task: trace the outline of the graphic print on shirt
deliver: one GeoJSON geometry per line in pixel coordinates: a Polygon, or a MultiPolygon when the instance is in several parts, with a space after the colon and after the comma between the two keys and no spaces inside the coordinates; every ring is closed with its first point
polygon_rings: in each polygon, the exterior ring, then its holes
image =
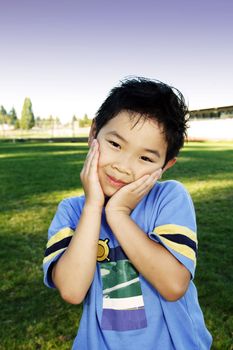
{"type": "MultiPolygon", "coordinates": [[[[126,331],[139,329],[147,327],[147,323],[140,281],[138,273],[126,256],[120,246],[113,248],[106,248],[104,252],[108,251],[108,255],[105,254],[106,260],[97,259],[100,263],[100,267],[103,290],[103,310],[101,323],[101,327],[103,330],[126,331]]],[[[98,245],[106,247],[108,240],[100,241],[98,245]]]]}

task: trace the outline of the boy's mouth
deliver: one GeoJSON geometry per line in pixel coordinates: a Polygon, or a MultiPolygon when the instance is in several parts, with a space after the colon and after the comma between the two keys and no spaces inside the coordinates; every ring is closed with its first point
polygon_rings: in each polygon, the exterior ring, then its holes
{"type": "Polygon", "coordinates": [[[123,187],[121,186],[126,185],[126,183],[111,176],[107,175],[107,180],[108,178],[109,183],[116,187],[123,187]]]}

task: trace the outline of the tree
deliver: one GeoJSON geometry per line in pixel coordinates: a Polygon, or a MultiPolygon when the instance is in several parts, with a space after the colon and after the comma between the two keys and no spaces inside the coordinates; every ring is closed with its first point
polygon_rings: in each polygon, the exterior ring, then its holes
{"type": "Polygon", "coordinates": [[[35,119],[35,126],[37,127],[41,127],[41,123],[42,123],[41,119],[38,115],[35,119]]]}
{"type": "Polygon", "coordinates": [[[79,124],[80,127],[87,127],[91,126],[92,122],[92,120],[88,118],[87,114],[85,114],[83,119],[80,119],[79,124]]]}
{"type": "Polygon", "coordinates": [[[55,120],[56,125],[60,125],[61,123],[60,119],[58,118],[60,117],[56,117],[55,120]]]}
{"type": "Polygon", "coordinates": [[[5,124],[7,122],[6,118],[7,120],[7,113],[4,107],[1,105],[0,110],[0,122],[1,124],[5,124]]]}
{"type": "Polygon", "coordinates": [[[17,119],[15,125],[14,124],[15,129],[20,129],[20,123],[19,119],[17,119]]]}
{"type": "Polygon", "coordinates": [[[84,122],[85,126],[91,126],[92,120],[88,118],[87,114],[85,114],[84,117],[84,122]]]}
{"type": "Polygon", "coordinates": [[[20,125],[22,129],[28,130],[32,128],[35,124],[35,120],[34,115],[32,109],[32,104],[30,98],[25,98],[23,107],[21,117],[20,125]]]}
{"type": "Polygon", "coordinates": [[[1,105],[0,110],[0,114],[2,115],[6,115],[7,113],[4,107],[2,106],[4,105],[1,105]]]}
{"type": "Polygon", "coordinates": [[[78,119],[74,114],[72,118],[72,123],[76,122],[77,120],[78,122],[78,119]]]}
{"type": "Polygon", "coordinates": [[[18,123],[17,122],[18,118],[17,120],[17,115],[15,110],[13,106],[12,108],[8,115],[8,122],[9,124],[14,126],[15,127],[16,127],[18,123]]]}

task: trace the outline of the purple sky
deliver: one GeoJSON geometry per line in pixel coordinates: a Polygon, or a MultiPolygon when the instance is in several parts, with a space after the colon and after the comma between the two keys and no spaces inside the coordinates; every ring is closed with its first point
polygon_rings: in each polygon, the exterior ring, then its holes
{"type": "Polygon", "coordinates": [[[27,95],[31,98],[35,116],[47,117],[51,114],[67,121],[75,114],[81,118],[85,112],[92,118],[110,89],[122,78],[129,75],[138,75],[156,78],[173,85],[181,90],[189,103],[190,109],[229,105],[233,104],[233,0],[198,0],[194,1],[184,0],[177,1],[173,0],[154,1],[150,0],[100,0],[96,1],[54,0],[19,0],[0,0],[0,102],[8,111],[13,105],[20,116],[24,99],[27,95]]]}

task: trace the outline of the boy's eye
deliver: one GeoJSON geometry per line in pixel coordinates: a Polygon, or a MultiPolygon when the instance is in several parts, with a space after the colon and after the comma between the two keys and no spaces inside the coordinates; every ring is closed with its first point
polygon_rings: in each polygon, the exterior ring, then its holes
{"type": "Polygon", "coordinates": [[[108,140],[110,141],[108,141],[113,147],[118,148],[121,146],[119,144],[113,141],[108,140]]]}
{"type": "Polygon", "coordinates": [[[145,156],[142,156],[141,159],[148,162],[153,162],[151,159],[145,156]]]}

